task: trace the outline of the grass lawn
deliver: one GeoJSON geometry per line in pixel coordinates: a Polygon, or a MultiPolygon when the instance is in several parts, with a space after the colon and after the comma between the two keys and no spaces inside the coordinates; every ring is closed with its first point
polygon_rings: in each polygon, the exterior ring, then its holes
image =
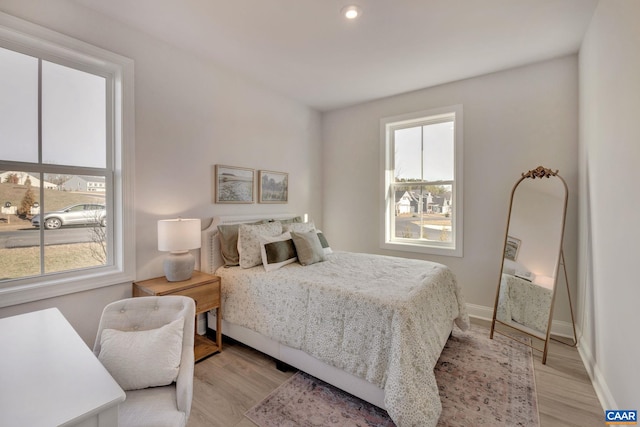
{"type": "MultiPolygon", "coordinates": [[[[76,244],[52,245],[45,247],[45,273],[49,273],[61,271],[78,269],[103,265],[104,264],[92,256],[92,250],[99,249],[97,244],[93,243],[74,243],[76,244]]],[[[0,249],[0,280],[7,279],[21,278],[31,276],[35,276],[40,274],[40,247],[29,247],[27,248],[20,248],[0,249]]]]}
{"type": "MultiPolygon", "coordinates": [[[[51,245],[45,246],[45,253],[44,274],[62,271],[79,269],[104,265],[95,254],[104,253],[97,243],[74,243],[76,244],[51,245]]],[[[20,278],[40,275],[40,248],[38,246],[23,248],[0,248],[0,280],[20,278]]],[[[45,209],[48,212],[62,208],[69,205],[80,203],[104,203],[106,196],[102,193],[87,193],[47,189],[43,190],[38,187],[30,187],[37,201],[40,196],[40,191],[44,191],[45,209]]],[[[10,202],[13,206],[19,207],[28,187],[23,185],[6,183],[0,183],[0,206],[4,206],[6,202],[10,202]]],[[[31,228],[30,217],[19,218],[14,215],[0,214],[0,232],[27,228],[31,228]]]]}

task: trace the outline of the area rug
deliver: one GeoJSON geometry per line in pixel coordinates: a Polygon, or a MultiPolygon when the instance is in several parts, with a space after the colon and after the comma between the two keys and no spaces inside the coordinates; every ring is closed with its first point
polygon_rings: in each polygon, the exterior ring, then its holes
{"type": "MultiPolygon", "coordinates": [[[[474,328],[464,333],[457,329],[449,339],[435,368],[443,408],[438,427],[499,426],[539,426],[532,353],[529,347],[496,334],[493,341],[488,338],[488,329],[474,328]]],[[[321,426],[360,427],[380,427],[395,426],[385,411],[302,372],[298,372],[244,415],[260,427],[317,427],[321,426]]]]}

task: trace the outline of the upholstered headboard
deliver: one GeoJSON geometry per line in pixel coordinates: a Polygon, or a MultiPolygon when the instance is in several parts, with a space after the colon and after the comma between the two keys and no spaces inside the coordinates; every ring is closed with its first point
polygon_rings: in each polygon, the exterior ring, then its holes
{"type": "Polygon", "coordinates": [[[223,224],[234,224],[247,223],[265,220],[279,220],[290,219],[300,215],[287,213],[279,214],[266,214],[247,215],[235,215],[214,217],[210,225],[202,231],[202,237],[200,257],[200,270],[206,273],[213,274],[218,268],[224,264],[220,247],[219,233],[217,226],[223,224]]]}

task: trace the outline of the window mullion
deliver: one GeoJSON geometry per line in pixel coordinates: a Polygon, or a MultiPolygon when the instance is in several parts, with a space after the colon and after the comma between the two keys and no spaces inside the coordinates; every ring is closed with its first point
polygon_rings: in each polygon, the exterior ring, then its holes
{"type": "MultiPolygon", "coordinates": [[[[44,173],[41,168],[42,162],[43,151],[42,147],[43,143],[42,138],[43,133],[42,128],[42,91],[42,59],[38,57],[38,102],[37,121],[38,129],[37,133],[38,137],[38,165],[40,170],[39,175],[40,182],[44,184],[44,173]]],[[[41,221],[39,229],[39,235],[40,271],[40,275],[45,274],[45,244],[44,221],[41,221]]],[[[39,201],[40,213],[43,215],[46,211],[44,200],[45,192],[42,184],[39,193],[39,201]]]]}

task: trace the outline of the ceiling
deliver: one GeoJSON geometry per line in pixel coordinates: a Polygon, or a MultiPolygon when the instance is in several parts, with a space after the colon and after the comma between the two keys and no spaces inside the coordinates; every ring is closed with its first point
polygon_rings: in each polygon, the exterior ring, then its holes
{"type": "Polygon", "coordinates": [[[263,85],[321,111],[325,111],[383,97],[471,77],[577,52],[598,0],[353,0],[193,0],[74,0],[80,4],[116,19],[178,47],[208,58],[263,85]],[[354,3],[359,5],[364,13],[357,20],[348,21],[339,14],[343,6],[354,3]]]}

